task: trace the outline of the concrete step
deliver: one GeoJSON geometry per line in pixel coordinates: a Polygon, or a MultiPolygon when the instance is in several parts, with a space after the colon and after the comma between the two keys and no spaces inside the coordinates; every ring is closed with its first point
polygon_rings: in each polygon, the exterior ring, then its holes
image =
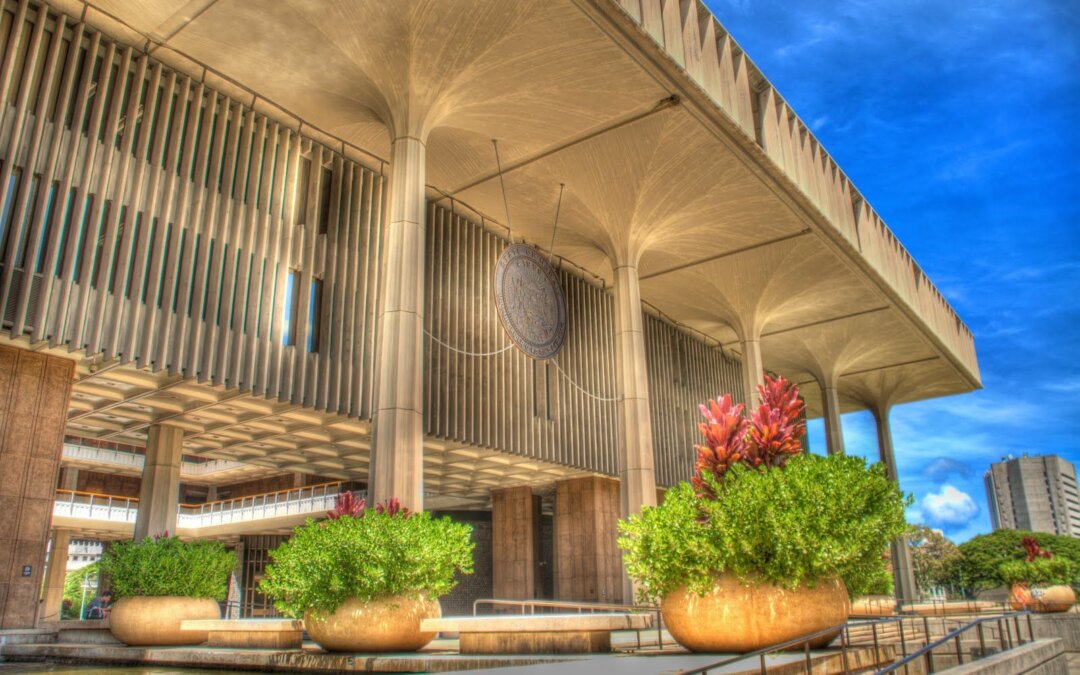
{"type": "Polygon", "coordinates": [[[56,643],[56,631],[48,628],[35,628],[33,629],[10,629],[0,630],[0,651],[6,645],[41,644],[56,643]]]}
{"type": "Polygon", "coordinates": [[[63,621],[53,624],[56,628],[57,634],[56,643],[73,644],[115,645],[120,643],[110,632],[108,619],[102,620],[72,621],[63,621]]]}

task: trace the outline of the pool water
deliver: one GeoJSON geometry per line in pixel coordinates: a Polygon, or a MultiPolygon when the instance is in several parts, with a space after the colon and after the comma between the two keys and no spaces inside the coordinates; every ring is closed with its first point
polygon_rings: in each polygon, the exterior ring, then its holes
{"type": "Polygon", "coordinates": [[[209,673],[220,675],[251,675],[250,672],[244,673],[237,671],[195,669],[189,668],[154,667],[142,666],[83,666],[56,664],[0,662],[0,675],[47,673],[54,675],[110,675],[116,673],[123,675],[205,675],[209,673]]]}

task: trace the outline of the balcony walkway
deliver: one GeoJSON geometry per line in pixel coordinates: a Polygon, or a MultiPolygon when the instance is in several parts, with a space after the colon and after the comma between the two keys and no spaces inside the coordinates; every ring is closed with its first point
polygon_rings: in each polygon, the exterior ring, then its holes
{"type": "MultiPolygon", "coordinates": [[[[145,461],[145,455],[119,450],[64,442],[62,459],[73,464],[103,465],[122,473],[141,474],[145,461]]],[[[258,470],[266,474],[266,468],[229,460],[216,459],[203,462],[182,461],[180,471],[182,477],[195,480],[217,478],[225,474],[243,474],[258,470]]]]}
{"type": "MultiPolygon", "coordinates": [[[[177,535],[187,538],[220,538],[248,534],[286,533],[312,516],[318,516],[333,508],[344,483],[338,481],[323,484],[198,504],[180,504],[177,508],[177,535]]],[[[140,501],[136,498],[58,489],[53,509],[53,528],[77,530],[88,537],[93,535],[106,539],[127,538],[132,535],[140,501]]],[[[359,490],[356,495],[362,498],[365,493],[359,490]]]]}

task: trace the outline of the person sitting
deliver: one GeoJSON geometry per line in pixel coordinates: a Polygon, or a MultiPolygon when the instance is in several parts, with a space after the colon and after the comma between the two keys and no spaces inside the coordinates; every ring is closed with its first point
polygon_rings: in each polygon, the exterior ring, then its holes
{"type": "Polygon", "coordinates": [[[85,609],[83,618],[89,620],[107,618],[111,607],[112,596],[111,592],[106,590],[90,602],[85,609]]]}

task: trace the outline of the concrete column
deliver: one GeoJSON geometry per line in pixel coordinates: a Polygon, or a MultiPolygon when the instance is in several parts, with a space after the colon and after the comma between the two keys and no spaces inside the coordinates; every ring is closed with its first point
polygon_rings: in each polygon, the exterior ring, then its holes
{"type": "Polygon", "coordinates": [[[176,534],[178,495],[182,451],[183,431],[177,427],[154,425],[149,428],[145,462],[142,475],[139,507],[134,530],[134,540],[138,541],[167,532],[171,536],[176,534]]]}
{"type": "MultiPolygon", "coordinates": [[[[620,399],[617,404],[620,494],[620,515],[624,518],[641,512],[644,506],[656,506],[656,488],[647,365],[644,341],[643,318],[637,266],[621,265],[616,267],[614,276],[616,363],[616,382],[620,399]]],[[[623,573],[623,598],[634,597],[632,584],[628,576],[623,573]]]]}
{"type": "Polygon", "coordinates": [[[210,485],[207,489],[207,494],[206,501],[209,502],[218,501],[218,485],[210,485]]]}
{"type": "Polygon", "coordinates": [[[62,467],[60,471],[60,483],[59,487],[62,489],[75,491],[78,490],[79,474],[79,469],[75,467],[62,467]]]}
{"type": "Polygon", "coordinates": [[[43,594],[43,604],[39,621],[44,622],[55,622],[61,619],[62,602],[68,562],[71,534],[70,530],[53,530],[51,541],[48,566],[45,575],[45,586],[43,594]]]}
{"type": "Polygon", "coordinates": [[[821,385],[827,450],[828,454],[841,454],[845,453],[840,414],[840,406],[838,394],[835,383],[821,385]]]}
{"type": "Polygon", "coordinates": [[[492,569],[493,597],[503,599],[531,599],[539,597],[539,578],[541,510],[540,496],[534,496],[529,485],[492,490],[492,569]]]}
{"type": "Polygon", "coordinates": [[[554,587],[556,599],[613,603],[623,603],[622,558],[617,545],[617,525],[619,514],[619,484],[612,479],[594,476],[557,481],[554,522],[554,587]]]}
{"type": "Polygon", "coordinates": [[[62,444],[74,369],[74,361],[0,344],[0,629],[35,628],[43,580],[45,555],[62,451],[62,444]]]}
{"type": "Polygon", "coordinates": [[[306,486],[306,474],[300,473],[298,472],[293,474],[293,488],[300,488],[306,486]]]}
{"type": "MultiPolygon", "coordinates": [[[[99,572],[97,582],[97,593],[100,595],[107,591],[111,590],[111,579],[107,573],[105,573],[103,569],[99,568],[99,572]]],[[[104,541],[102,544],[102,558],[109,552],[112,542],[108,541],[104,541]]]]}
{"type": "Polygon", "coordinates": [[[377,503],[396,496],[405,507],[418,511],[423,509],[423,297],[425,226],[425,173],[426,151],[424,143],[418,138],[403,136],[393,140],[387,224],[383,240],[383,259],[380,284],[382,304],[378,327],[375,413],[373,417],[373,446],[371,454],[371,503],[377,503]]]}
{"type": "Polygon", "coordinates": [[[739,339],[742,352],[742,379],[744,394],[743,401],[747,415],[760,404],[757,388],[764,383],[764,372],[760,347],[760,342],[758,334],[753,334],[751,338],[739,339]]]}
{"type": "MultiPolygon", "coordinates": [[[[905,536],[891,542],[890,549],[894,578],[894,592],[898,599],[910,602],[918,599],[918,590],[915,580],[910,550],[905,536]]],[[[899,485],[889,419],[889,406],[884,405],[871,408],[875,420],[878,439],[880,460],[885,464],[887,475],[890,479],[899,485]]]]}

